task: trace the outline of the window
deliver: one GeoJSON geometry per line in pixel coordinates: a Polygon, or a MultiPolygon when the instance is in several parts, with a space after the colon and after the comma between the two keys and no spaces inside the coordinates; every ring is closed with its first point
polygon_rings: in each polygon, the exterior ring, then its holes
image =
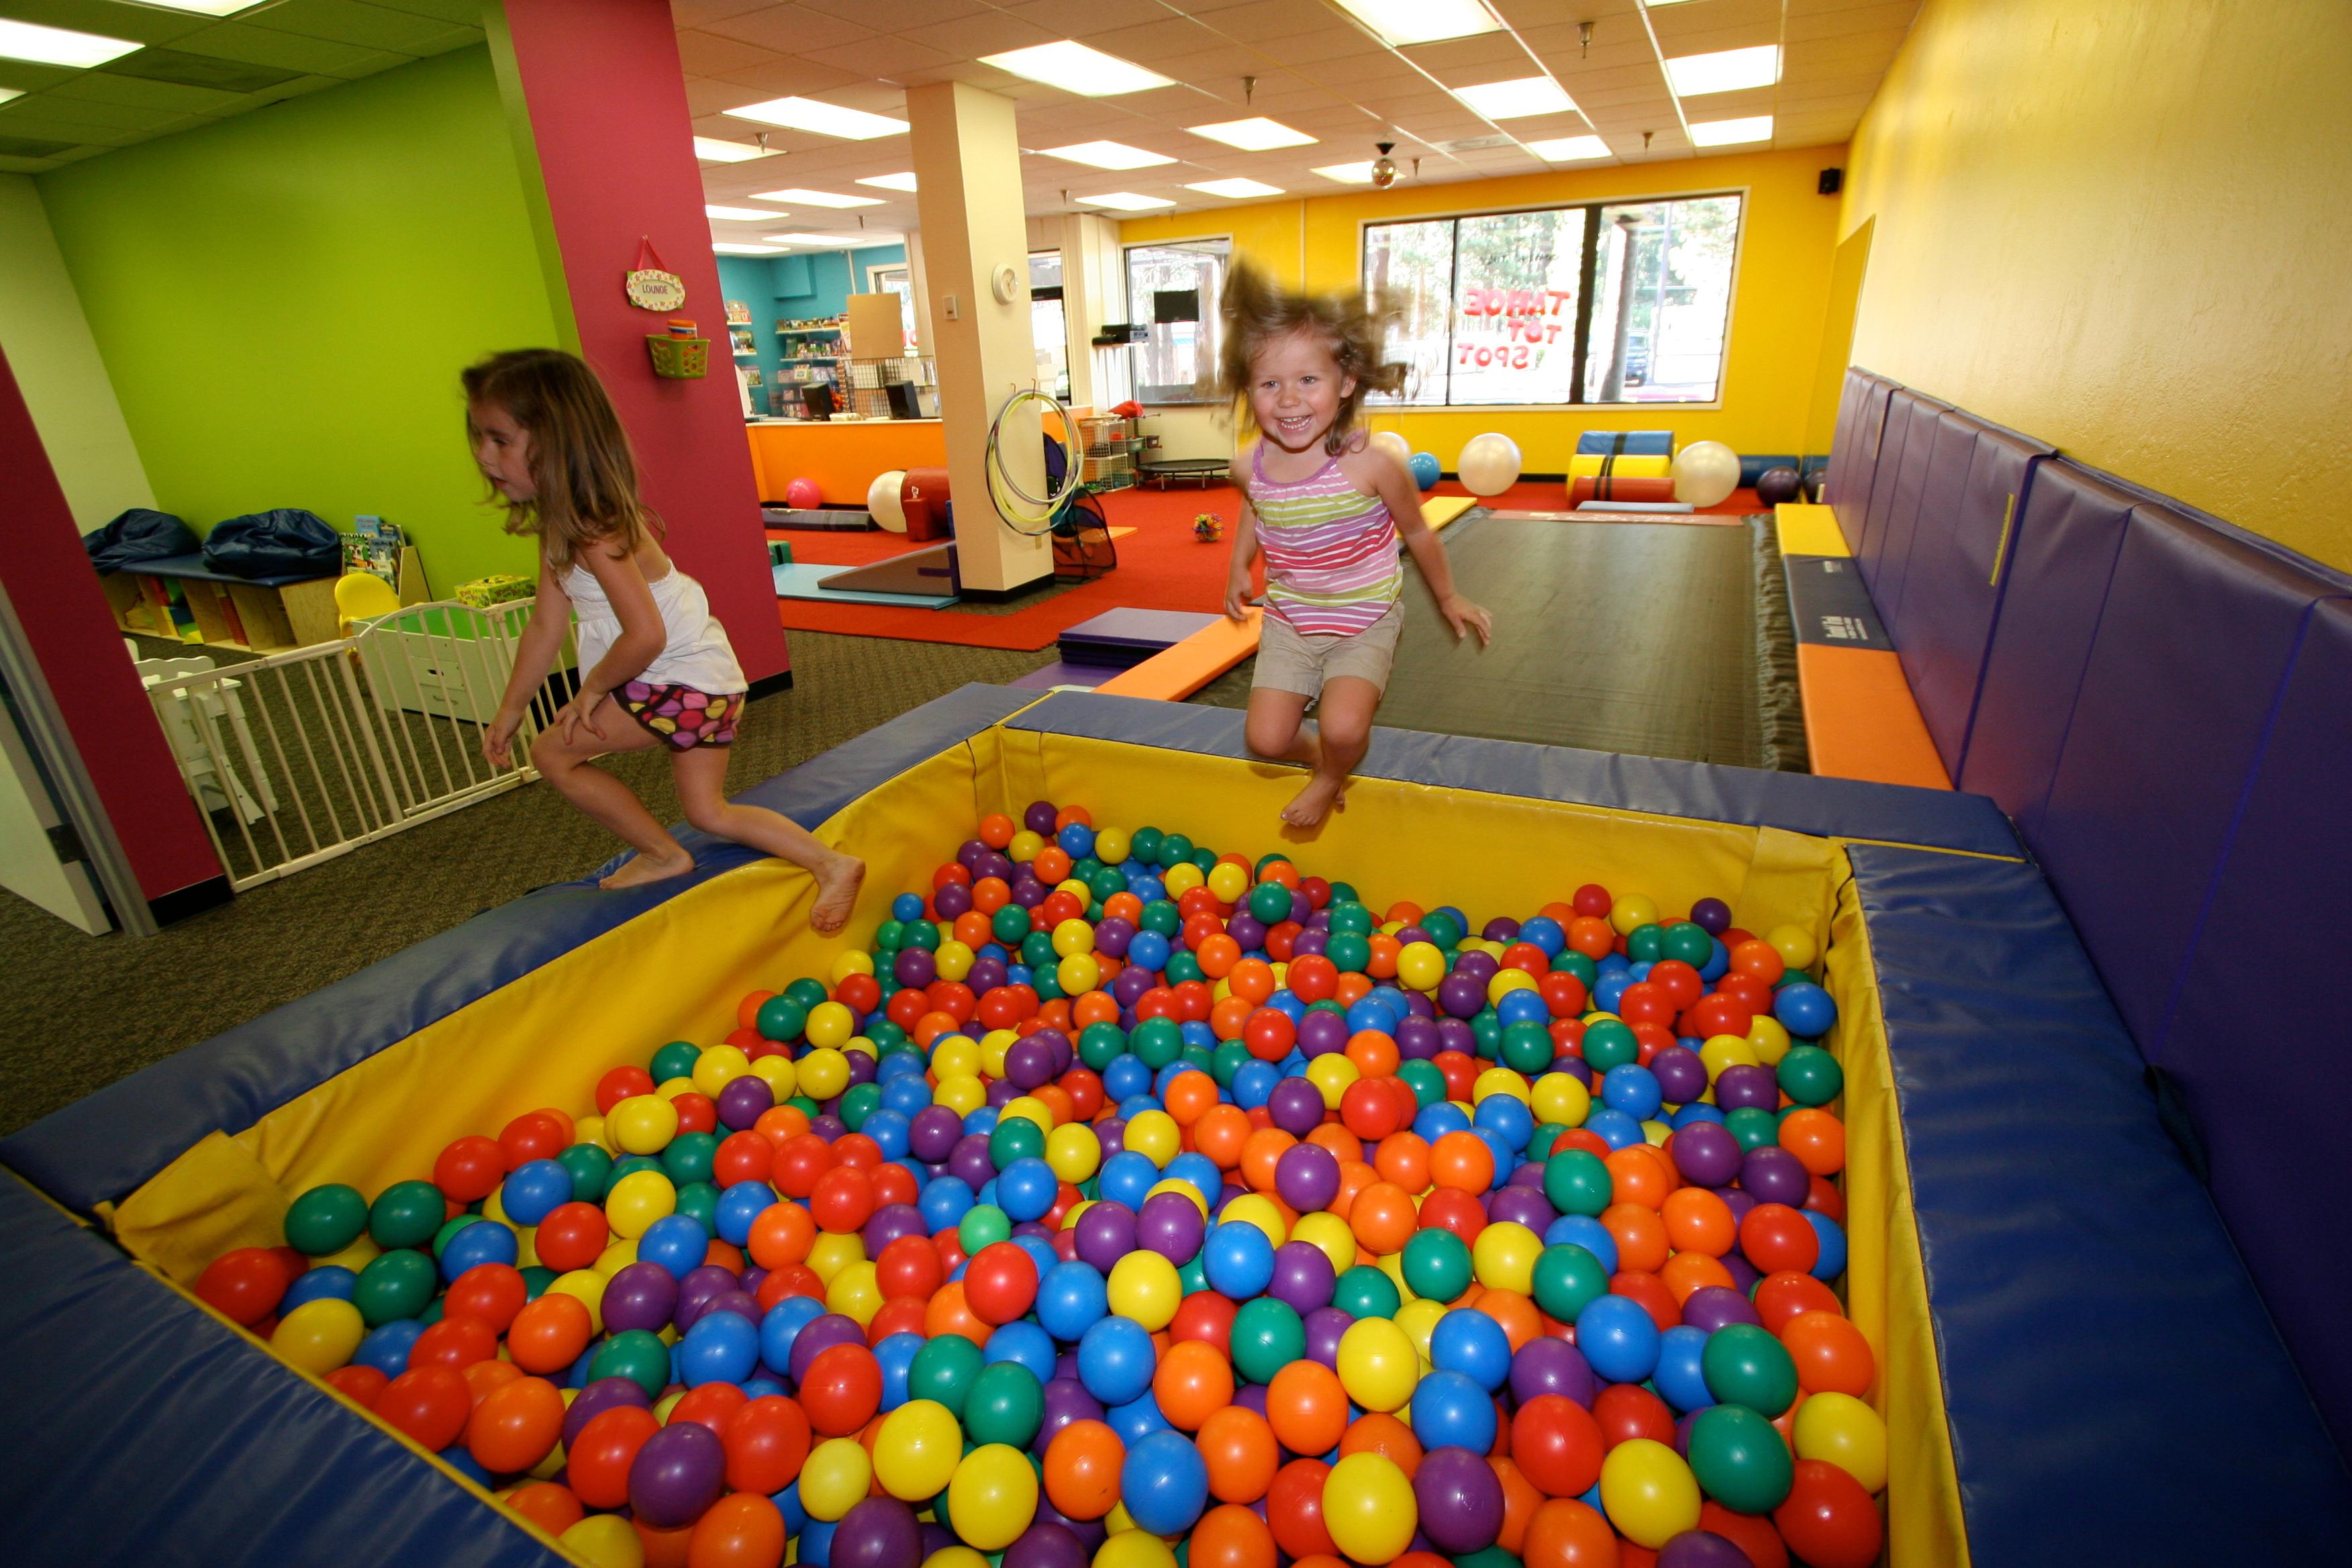
{"type": "Polygon", "coordinates": [[[1064,294],[1062,257],[1058,251],[1031,252],[1028,261],[1030,278],[1032,327],[1038,387],[1066,402],[1070,395],[1066,322],[1064,294]]]}
{"type": "Polygon", "coordinates": [[[1218,390],[1219,304],[1230,247],[1228,240],[1218,239],[1128,247],[1128,321],[1149,328],[1149,339],[1134,346],[1136,396],[1140,403],[1160,405],[1222,402],[1218,390]]]}
{"type": "Polygon", "coordinates": [[[918,331],[910,268],[905,265],[868,267],[869,289],[874,291],[890,292],[900,296],[904,352],[913,355],[918,350],[918,331]]]}
{"type": "Polygon", "coordinates": [[[1387,339],[1391,356],[1411,367],[1403,392],[1373,400],[1423,406],[1710,402],[1718,398],[1742,198],[1728,195],[1631,204],[1606,204],[1366,226],[1363,280],[1397,311],[1387,339]]]}

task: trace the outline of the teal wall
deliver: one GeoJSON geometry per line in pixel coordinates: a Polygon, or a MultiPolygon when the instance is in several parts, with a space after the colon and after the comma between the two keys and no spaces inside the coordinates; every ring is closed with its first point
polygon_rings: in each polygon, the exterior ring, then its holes
{"type": "Polygon", "coordinates": [[[720,256],[717,258],[724,296],[750,304],[762,380],[771,393],[778,384],[782,352],[773,324],[779,320],[834,319],[845,312],[849,294],[866,291],[866,268],[904,264],[907,256],[904,245],[894,245],[850,251],[788,255],[770,258],[720,256]]]}
{"type": "Polygon", "coordinates": [[[467,450],[457,372],[487,352],[559,341],[510,135],[486,47],[460,50],[44,174],[36,183],[159,505],[201,531],[233,514],[275,507],[305,507],[346,531],[356,514],[378,514],[406,528],[419,545],[436,595],[485,573],[532,571],[530,543],[505,536],[467,450]]]}

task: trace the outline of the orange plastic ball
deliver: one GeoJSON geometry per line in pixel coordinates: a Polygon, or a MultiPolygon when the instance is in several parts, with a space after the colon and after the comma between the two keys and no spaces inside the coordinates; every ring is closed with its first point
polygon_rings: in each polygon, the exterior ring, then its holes
{"type": "Polygon", "coordinates": [[[533,1481],[519,1488],[505,1499],[507,1508],[551,1536],[558,1536],[584,1517],[584,1509],[576,1496],[567,1488],[552,1481],[533,1481]]]}
{"type": "Polygon", "coordinates": [[[1430,1176],[1436,1185],[1482,1196],[1491,1189],[1495,1173],[1495,1161],[1492,1147],[1476,1135],[1465,1130],[1443,1133],[1429,1149],[1430,1176]]]}
{"type": "Polygon", "coordinates": [[[1197,1431],[1213,1412],[1230,1405],[1234,1387],[1232,1365],[1214,1346],[1197,1339],[1172,1344],[1160,1361],[1151,1387],[1160,1413],[1180,1431],[1197,1431]]]}
{"type": "Polygon", "coordinates": [[[1224,1503],[1253,1503],[1265,1497],[1280,1465],[1280,1449],[1269,1422],[1246,1406],[1228,1405],[1211,1413],[1200,1425],[1196,1444],[1206,1463],[1210,1493],[1224,1503]]]}
{"type": "Polygon", "coordinates": [[[1846,1157],[1846,1133],[1844,1126],[1832,1113],[1818,1109],[1808,1108],[1792,1110],[1780,1123],[1779,1140],[1781,1148],[1795,1155],[1811,1176],[1832,1176],[1843,1168],[1846,1157]]]}
{"type": "Polygon", "coordinates": [[[1106,1423],[1081,1419],[1064,1427],[1050,1442],[1043,1461],[1044,1483],[1048,1500],[1065,1515],[1076,1520],[1102,1519],[1117,1502],[1125,1452],[1124,1443],[1106,1423]]]}
{"type": "Polygon", "coordinates": [[[721,1498],[690,1529],[687,1559],[688,1568],[778,1568],[785,1551],[786,1527],[779,1508],[768,1499],[752,1493],[736,1492],[721,1498]]]}
{"type": "Polygon", "coordinates": [[[1410,1480],[1416,1473],[1424,1450],[1409,1426],[1393,1415],[1369,1413],[1351,1422],[1339,1446],[1341,1458],[1359,1452],[1375,1452],[1391,1460],[1410,1480]]]}
{"type": "Polygon", "coordinates": [[[1667,1195],[1661,1212],[1669,1243],[1678,1252],[1697,1252],[1717,1259],[1728,1253],[1738,1239],[1738,1226],[1727,1204],[1712,1191],[1696,1186],[1680,1188],[1667,1195]]]}
{"type": "Polygon", "coordinates": [[[1187,1559],[1193,1568],[1276,1568],[1278,1559],[1276,1544],[1269,1525],[1246,1506],[1228,1502],[1206,1511],[1194,1525],[1190,1538],[1187,1559]]]}
{"type": "Polygon", "coordinates": [[[1556,1498],[1544,1502],[1530,1517],[1522,1542],[1521,1557],[1526,1568],[1618,1568],[1623,1559],[1618,1538],[1606,1519],[1591,1506],[1573,1500],[1556,1498]]]}
{"type": "Polygon", "coordinates": [[[1669,1243],[1664,1222],[1657,1211],[1639,1205],[1618,1203],[1604,1210],[1600,1221],[1618,1245],[1620,1268],[1626,1271],[1654,1273],[1664,1264],[1669,1253],[1669,1243]]]}
{"type": "Polygon", "coordinates": [[[1337,1446],[1349,1423],[1349,1399],[1335,1372],[1313,1361],[1300,1361],[1282,1367],[1267,1388],[1267,1417],[1276,1438],[1295,1454],[1319,1455],[1337,1446]]]}
{"type": "Polygon", "coordinates": [[[1430,1145],[1417,1134],[1402,1131],[1381,1141],[1372,1163],[1382,1179],[1416,1196],[1428,1191],[1431,1184],[1430,1145]]]}
{"type": "Polygon", "coordinates": [[[1835,1312],[1817,1310],[1802,1312],[1790,1319],[1779,1331],[1779,1338],[1794,1362],[1799,1385],[1807,1394],[1835,1392],[1865,1398],[1875,1376],[1874,1354],[1855,1324],[1835,1312]]]}

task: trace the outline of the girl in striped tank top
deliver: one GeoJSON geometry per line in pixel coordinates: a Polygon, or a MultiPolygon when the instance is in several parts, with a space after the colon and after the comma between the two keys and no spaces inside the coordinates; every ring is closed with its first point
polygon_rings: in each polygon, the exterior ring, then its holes
{"type": "Polygon", "coordinates": [[[1231,477],[1244,494],[1234,545],[1224,611],[1244,619],[1255,558],[1265,561],[1265,613],[1245,731],[1250,750],[1260,756],[1305,764],[1311,777],[1281,815],[1293,827],[1313,827],[1339,802],[1346,781],[1366,751],[1402,622],[1401,544],[1411,552],[1457,638],[1475,629],[1484,645],[1492,637],[1489,613],[1458,595],[1443,545],[1423,519],[1414,481],[1355,426],[1364,392],[1400,386],[1405,366],[1381,363],[1381,324],[1360,295],[1313,296],[1280,291],[1255,268],[1234,265],[1221,304],[1225,329],[1222,370],[1225,392],[1244,403],[1260,438],[1234,459],[1231,477]],[[1302,725],[1308,704],[1320,699],[1316,727],[1302,725]]]}

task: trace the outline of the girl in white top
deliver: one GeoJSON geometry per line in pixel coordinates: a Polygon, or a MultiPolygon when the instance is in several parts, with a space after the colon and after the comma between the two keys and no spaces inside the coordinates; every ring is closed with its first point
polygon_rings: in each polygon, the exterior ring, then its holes
{"type": "Polygon", "coordinates": [[[509,510],[508,531],[540,538],[541,561],[534,616],[519,642],[517,662],[498,713],[482,738],[486,758],[504,768],[523,713],[550,673],[572,614],[578,614],[579,690],[531,745],[531,759],[548,783],[638,851],[601,885],[621,888],[681,875],[694,867],[691,856],[620,780],[589,764],[597,755],[666,746],[687,819],[696,829],[764,851],[809,869],[818,883],[811,926],[827,935],[846,923],[865,871],[862,860],[827,847],[783,815],[725,799],[728,751],[739,723],[748,684],[700,585],[673,564],[654,535],[657,523],[637,496],[633,456],[610,400],[586,363],[558,350],[526,350],[497,354],[463,373],[476,463],[509,510]]]}

